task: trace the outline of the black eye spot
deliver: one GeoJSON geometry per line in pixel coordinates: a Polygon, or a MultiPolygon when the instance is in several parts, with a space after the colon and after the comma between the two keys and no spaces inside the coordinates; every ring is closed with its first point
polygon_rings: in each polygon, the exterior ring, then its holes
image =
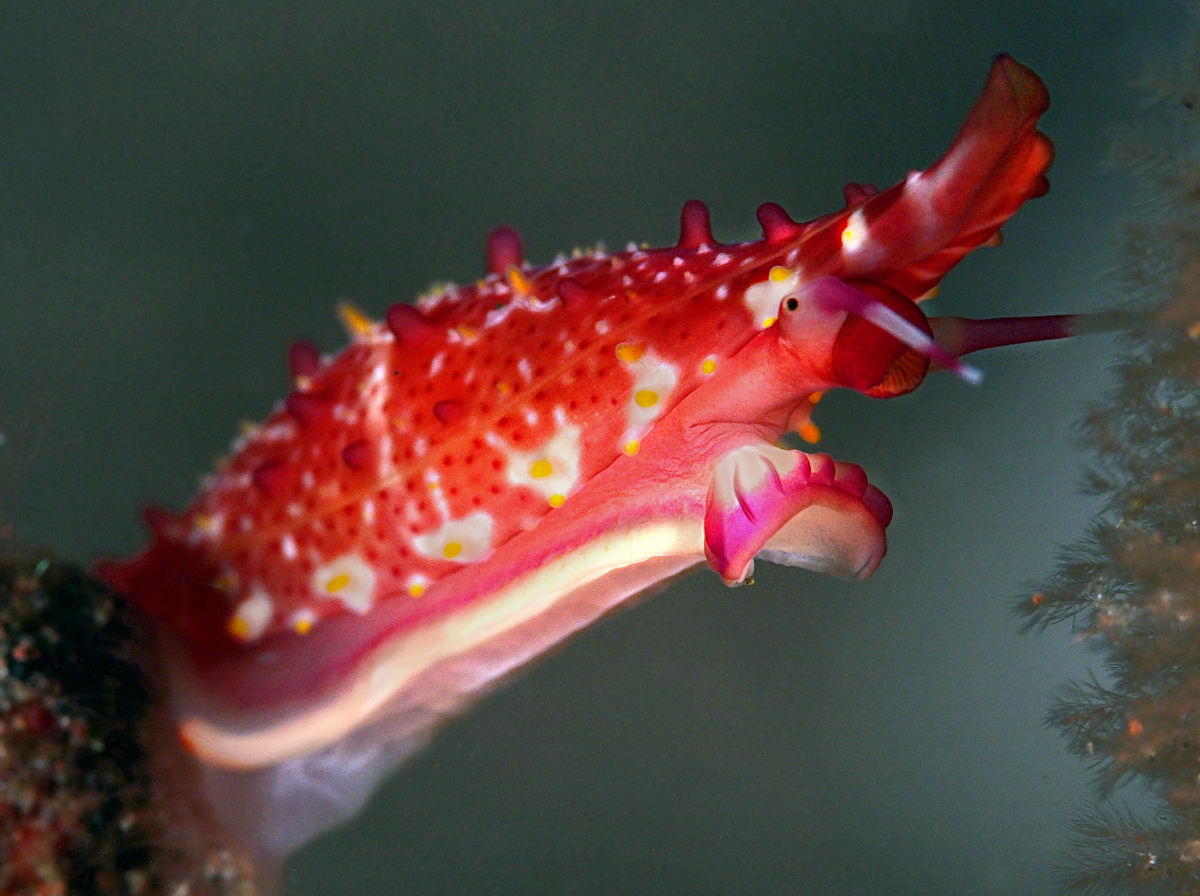
{"type": "Polygon", "coordinates": [[[786,300],[785,305],[786,311],[793,312],[798,309],[799,303],[797,297],[791,297],[786,300]]]}

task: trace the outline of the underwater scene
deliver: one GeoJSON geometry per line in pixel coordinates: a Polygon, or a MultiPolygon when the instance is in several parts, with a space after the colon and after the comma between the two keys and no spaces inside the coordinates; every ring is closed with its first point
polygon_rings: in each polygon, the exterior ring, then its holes
{"type": "MultiPolygon", "coordinates": [[[[0,68],[0,704],[0,893],[388,894],[917,894],[1188,893],[1200,886],[1193,706],[1192,581],[1200,552],[1193,436],[1197,291],[1193,101],[1200,89],[1185,3],[902,0],[722,4],[387,2],[31,4],[6,13],[0,68]],[[327,440],[339,488],[377,461],[351,406],[320,405],[322,382],[371,403],[394,366],[423,410],[396,439],[460,430],[496,452],[496,473],[421,473],[404,561],[342,529],[290,530],[289,480],[261,444],[327,440]],[[565,336],[611,345],[593,375],[630,379],[610,412],[571,417],[590,392],[557,379],[547,406],[525,405],[515,430],[470,431],[476,401],[506,402],[537,374],[452,365],[477,342],[532,359],[565,336]],[[1127,312],[1166,305],[1165,313],[1119,318],[1137,338],[1100,333],[983,352],[957,367],[946,319],[1127,312]],[[80,638],[51,675],[146,702],[28,712],[64,631],[80,638]],[[663,332],[696,331],[685,353],[593,310],[611,284],[636,311],[662,301],[663,332]],[[801,532],[792,466],[798,450],[841,463],[812,504],[828,514],[801,532]],[[271,561],[206,547],[244,499],[247,531],[286,531],[271,561]],[[745,275],[711,274],[713,303],[681,307],[671,290],[706,281],[670,249],[744,260],[745,275]],[[376,683],[392,670],[355,664],[403,628],[389,698],[420,705],[377,713],[376,683]],[[684,438],[716,406],[755,434],[712,449],[684,438]],[[918,213],[928,169],[953,145],[968,158],[934,189],[939,230],[918,213]],[[282,563],[308,550],[324,603],[296,603],[282,563]],[[41,558],[52,555],[98,571],[149,614],[126,616],[100,586],[41,558]],[[92,566],[145,548],[144,506],[183,512],[204,488],[207,502],[179,517],[151,511],[154,562],[92,566]],[[484,594],[526,626],[488,641],[503,623],[455,614],[484,594]],[[535,496],[537,511],[465,502],[486,485],[535,496]],[[849,351],[826,319],[786,317],[793,299],[858,326],[849,351]],[[742,478],[762,468],[792,504],[763,507],[742,478]],[[835,215],[824,243],[789,250],[795,224],[835,215]],[[576,597],[592,601],[566,619],[528,609],[555,591],[576,597]],[[111,765],[37,752],[65,732],[111,765]],[[142,803],[106,776],[135,755],[142,803]],[[860,362],[877,344],[868,318],[892,335],[872,381],[860,362]],[[745,360],[778,333],[791,368],[745,360]],[[33,785],[33,756],[84,770],[33,785]],[[328,693],[362,683],[367,697],[334,713],[328,693]],[[377,617],[372,586],[390,575],[392,609],[377,617]],[[65,846],[84,829],[103,865],[65,846]],[[662,564],[656,537],[692,539],[662,564]],[[744,523],[762,538],[724,554],[744,523]],[[139,836],[105,848],[97,826],[139,836]],[[510,315],[531,327],[489,337],[510,315]],[[470,670],[445,665],[470,647],[470,670]]],[[[369,529],[383,500],[352,505],[369,529]]]]}

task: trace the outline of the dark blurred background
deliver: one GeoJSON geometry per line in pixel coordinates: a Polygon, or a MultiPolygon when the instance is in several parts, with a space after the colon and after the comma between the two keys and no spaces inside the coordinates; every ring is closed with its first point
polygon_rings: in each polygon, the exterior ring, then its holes
{"type": "MultiPolygon", "coordinates": [[[[519,226],[535,263],[576,245],[674,242],[679,205],[694,195],[710,203],[719,239],[752,238],[756,204],[775,199],[800,219],[837,209],[847,179],[890,183],[939,155],[980,90],[992,54],[1007,50],[1044,76],[1054,100],[1043,126],[1058,147],[1050,194],[1018,214],[1001,249],[980,251],[946,279],[936,310],[975,316],[1096,309],[1112,299],[1122,221],[1138,209],[1128,176],[1103,165],[1114,133],[1135,122],[1142,94],[1132,83],[1152,62],[1171,63],[1185,18],[1177,4],[1114,0],[869,0],[773,3],[195,2],[58,2],[4,3],[0,44],[0,518],[25,540],[79,559],[137,548],[141,502],[183,504],[244,419],[261,417],[286,390],[282,356],[289,339],[304,333],[331,351],[344,342],[331,310],[344,297],[377,314],[436,280],[470,281],[481,273],[483,236],[498,221],[519,226]]],[[[1019,637],[1012,596],[1051,569],[1057,544],[1077,537],[1095,506],[1076,489],[1087,455],[1075,443],[1075,420],[1104,386],[1110,344],[1098,338],[1007,350],[979,359],[988,379],[977,389],[940,374],[914,395],[888,403],[836,395],[819,408],[824,451],[863,464],[896,504],[889,557],[870,583],[855,586],[761,564],[756,586],[731,592],[705,571],[587,633],[467,716],[387,785],[362,817],[296,856],[288,876],[295,894],[1049,894],[1088,775],[1040,722],[1054,689],[1089,660],[1067,631],[1019,637]]]]}

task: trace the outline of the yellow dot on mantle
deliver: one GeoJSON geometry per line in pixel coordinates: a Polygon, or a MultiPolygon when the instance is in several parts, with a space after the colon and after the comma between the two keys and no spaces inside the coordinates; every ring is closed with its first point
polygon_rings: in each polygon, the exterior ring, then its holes
{"type": "Polygon", "coordinates": [[[511,288],[516,295],[523,296],[527,296],[532,293],[533,289],[529,281],[516,266],[510,265],[506,270],[506,276],[511,288]]]}
{"type": "Polygon", "coordinates": [[[658,394],[651,390],[642,389],[636,392],[634,397],[635,403],[644,408],[650,408],[658,402],[659,398],[658,394]]]}
{"type": "Polygon", "coordinates": [[[632,363],[638,361],[644,353],[644,347],[631,343],[621,343],[616,346],[615,353],[619,360],[625,363],[632,363]]]}
{"type": "Polygon", "coordinates": [[[228,632],[235,637],[242,640],[246,640],[249,635],[249,623],[245,618],[236,615],[230,619],[227,628],[228,632]]]}
{"type": "Polygon", "coordinates": [[[372,333],[374,325],[370,318],[365,313],[348,301],[338,302],[336,309],[337,314],[350,337],[359,336],[367,336],[372,333]]]}

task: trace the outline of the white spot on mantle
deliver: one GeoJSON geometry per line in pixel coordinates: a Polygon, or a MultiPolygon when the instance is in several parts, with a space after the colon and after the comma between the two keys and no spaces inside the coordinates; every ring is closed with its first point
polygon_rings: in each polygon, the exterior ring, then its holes
{"type": "MultiPolygon", "coordinates": [[[[780,304],[784,297],[795,291],[801,280],[795,272],[788,272],[786,276],[779,279],[772,277],[748,287],[744,295],[744,303],[752,315],[756,327],[763,330],[778,317],[780,304]]],[[[783,270],[781,267],[772,270],[783,270]]]]}
{"type": "Polygon", "coordinates": [[[373,568],[356,554],[345,554],[317,568],[312,575],[311,587],[314,594],[321,598],[338,600],[348,609],[358,614],[365,614],[373,606],[376,576],[373,568]]]}
{"type": "Polygon", "coordinates": [[[273,603],[268,594],[260,589],[257,589],[238,605],[229,623],[228,628],[231,634],[243,641],[254,641],[263,635],[271,619],[274,611],[273,603]]]}
{"type": "Polygon", "coordinates": [[[427,557],[462,563],[469,563],[481,558],[490,551],[493,528],[493,519],[488,513],[478,512],[464,518],[448,521],[437,529],[414,539],[414,545],[419,553],[427,557]]]}
{"type": "Polygon", "coordinates": [[[562,427],[540,447],[528,452],[505,450],[508,459],[507,478],[511,484],[531,488],[538,492],[555,506],[568,496],[577,483],[580,475],[581,442],[579,427],[572,425],[562,427]]]}

